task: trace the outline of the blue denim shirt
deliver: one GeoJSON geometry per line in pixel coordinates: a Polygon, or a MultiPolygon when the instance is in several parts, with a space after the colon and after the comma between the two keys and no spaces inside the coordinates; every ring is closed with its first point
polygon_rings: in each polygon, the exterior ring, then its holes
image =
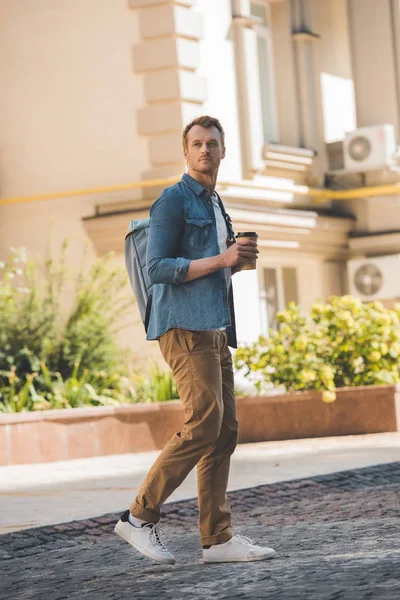
{"type": "MultiPolygon", "coordinates": [[[[228,342],[231,347],[237,347],[232,287],[228,292],[223,269],[203,277],[188,282],[184,281],[191,260],[212,257],[220,253],[218,242],[216,222],[213,206],[208,190],[188,174],[184,174],[180,182],[164,190],[151,209],[149,235],[147,250],[147,265],[150,281],[154,284],[151,309],[147,335],[147,340],[155,340],[172,328],[179,328],[200,331],[221,328],[227,328],[228,342]]],[[[226,214],[227,236],[234,241],[234,234],[229,217],[226,214]]],[[[224,215],[225,211],[221,201],[221,207],[224,215]]]]}

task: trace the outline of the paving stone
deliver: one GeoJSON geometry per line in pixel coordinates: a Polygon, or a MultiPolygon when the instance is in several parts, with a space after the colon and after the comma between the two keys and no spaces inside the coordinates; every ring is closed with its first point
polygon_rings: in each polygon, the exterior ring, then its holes
{"type": "Polygon", "coordinates": [[[170,547],[180,561],[172,567],[155,564],[140,555],[113,534],[113,527],[120,514],[107,514],[94,519],[0,535],[0,556],[3,560],[0,582],[0,600],[139,600],[157,597],[161,600],[203,600],[208,597],[218,600],[258,599],[281,600],[400,600],[400,466],[399,462],[237,491],[230,494],[236,532],[248,536],[277,550],[275,558],[265,562],[210,565],[202,564],[197,530],[198,510],[196,500],[164,505],[163,524],[170,547]]]}

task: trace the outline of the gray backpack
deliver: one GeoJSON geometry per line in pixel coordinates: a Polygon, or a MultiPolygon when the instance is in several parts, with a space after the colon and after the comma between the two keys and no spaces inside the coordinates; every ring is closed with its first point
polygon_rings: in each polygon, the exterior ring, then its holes
{"type": "Polygon", "coordinates": [[[125,238],[125,262],[132,288],[136,297],[137,303],[142,321],[147,332],[150,315],[152,298],[152,289],[153,285],[149,279],[147,270],[146,257],[147,245],[149,232],[150,218],[139,220],[132,220],[128,228],[128,232],[125,238]]]}

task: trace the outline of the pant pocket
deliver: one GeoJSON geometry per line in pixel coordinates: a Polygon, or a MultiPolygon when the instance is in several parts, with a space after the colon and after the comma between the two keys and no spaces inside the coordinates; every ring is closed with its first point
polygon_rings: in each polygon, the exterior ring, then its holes
{"type": "Polygon", "coordinates": [[[186,350],[190,353],[192,353],[195,349],[198,344],[202,333],[204,333],[204,332],[188,330],[182,330],[183,333],[184,343],[186,350]]]}

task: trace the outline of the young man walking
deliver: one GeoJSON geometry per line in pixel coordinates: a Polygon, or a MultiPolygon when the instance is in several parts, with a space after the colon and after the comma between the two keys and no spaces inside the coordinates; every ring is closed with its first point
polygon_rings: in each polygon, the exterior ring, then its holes
{"type": "Polygon", "coordinates": [[[180,182],[164,190],[151,209],[147,259],[148,275],[154,287],[147,339],[159,341],[161,351],[175,378],[184,408],[185,422],[181,431],[173,436],[162,451],[145,479],[131,508],[124,513],[115,528],[116,533],[147,557],[161,563],[174,564],[176,559],[167,549],[158,523],[162,504],[183,481],[197,464],[198,492],[200,519],[200,536],[204,562],[254,561],[272,557],[276,553],[272,549],[255,545],[247,538],[232,534],[230,505],[226,495],[231,456],[236,446],[238,425],[236,417],[232,360],[228,346],[237,347],[231,275],[240,269],[242,264],[257,261],[258,250],[256,243],[250,240],[241,245],[234,242],[234,235],[229,218],[215,189],[220,162],[225,156],[224,130],[217,119],[206,116],[193,120],[183,131],[183,148],[188,170],[180,182]]]}

